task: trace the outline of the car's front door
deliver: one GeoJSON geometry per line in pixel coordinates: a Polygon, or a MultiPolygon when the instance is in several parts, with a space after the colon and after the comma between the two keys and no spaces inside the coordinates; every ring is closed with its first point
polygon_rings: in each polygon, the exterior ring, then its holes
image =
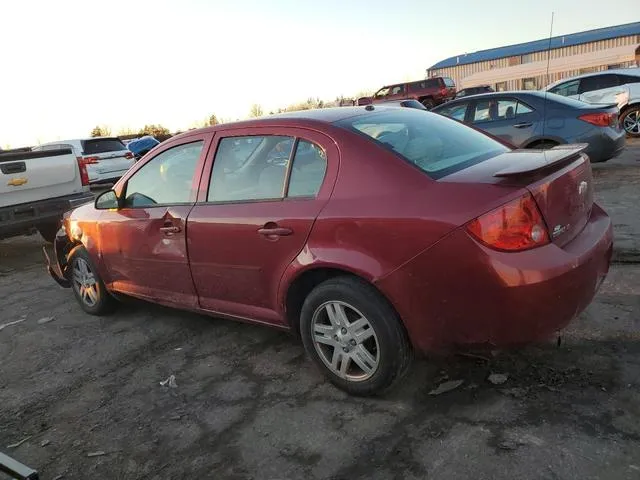
{"type": "Polygon", "coordinates": [[[120,209],[103,211],[100,218],[100,232],[101,252],[111,280],[111,288],[122,293],[145,298],[161,303],[189,308],[198,306],[197,298],[188,263],[186,237],[186,219],[196,200],[199,179],[209,141],[207,135],[197,135],[169,145],[134,171],[118,193],[121,205],[120,209]]]}
{"type": "Polygon", "coordinates": [[[385,98],[388,100],[398,100],[407,98],[407,89],[406,84],[398,84],[390,87],[389,95],[385,98]]]}
{"type": "Polygon", "coordinates": [[[514,98],[506,97],[490,97],[483,99],[478,99],[473,104],[468,118],[473,125],[506,141],[512,145],[519,147],[535,136],[541,134],[542,124],[540,115],[530,106],[514,98]]]}
{"type": "Polygon", "coordinates": [[[228,130],[216,141],[216,153],[207,160],[197,203],[188,217],[187,226],[190,264],[201,307],[210,311],[277,324],[281,322],[276,299],[280,280],[285,270],[303,249],[317,216],[329,198],[337,173],[339,158],[335,142],[319,132],[296,128],[255,128],[228,130]]]}

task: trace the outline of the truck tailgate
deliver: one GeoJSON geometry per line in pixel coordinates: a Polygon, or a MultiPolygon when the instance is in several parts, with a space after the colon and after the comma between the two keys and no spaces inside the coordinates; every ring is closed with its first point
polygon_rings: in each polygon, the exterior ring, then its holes
{"type": "Polygon", "coordinates": [[[0,154],[0,207],[16,205],[84,192],[80,176],[77,159],[70,149],[61,150],[0,154]]]}

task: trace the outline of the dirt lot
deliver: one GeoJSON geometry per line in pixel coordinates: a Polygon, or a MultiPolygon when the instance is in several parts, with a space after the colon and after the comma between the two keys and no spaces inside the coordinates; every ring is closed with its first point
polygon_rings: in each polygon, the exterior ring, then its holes
{"type": "Polygon", "coordinates": [[[635,143],[623,158],[595,168],[599,200],[611,212],[616,228],[616,263],[592,306],[572,324],[560,348],[551,343],[484,359],[460,357],[418,361],[402,387],[383,399],[352,399],[329,385],[305,358],[301,346],[288,335],[264,328],[193,315],[136,302],[125,305],[113,317],[100,319],[83,315],[68,291],[58,288],[42,269],[39,237],[22,237],[0,242],[0,325],[20,320],[0,330],[0,449],[39,470],[42,478],[141,478],[300,479],[307,478],[426,479],[640,479],[640,265],[635,264],[640,244],[640,154],[640,143],[635,143]],[[459,388],[435,397],[428,393],[446,380],[464,380],[459,388]],[[486,379],[490,373],[508,374],[505,384],[494,385],[486,379]],[[176,388],[159,384],[175,374],[176,388]]]}

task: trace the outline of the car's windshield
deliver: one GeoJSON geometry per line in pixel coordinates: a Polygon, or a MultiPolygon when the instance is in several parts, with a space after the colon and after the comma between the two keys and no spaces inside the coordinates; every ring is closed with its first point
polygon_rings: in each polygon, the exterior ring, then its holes
{"type": "Polygon", "coordinates": [[[438,115],[414,109],[401,109],[353,117],[337,122],[340,126],[365,135],[384,147],[392,151],[419,168],[433,178],[437,179],[492,157],[508,150],[508,148],[487,136],[461,124],[438,115]]]}
{"type": "Polygon", "coordinates": [[[127,149],[123,142],[117,138],[100,138],[98,139],[82,140],[83,153],[86,155],[104,153],[108,152],[123,151],[127,150],[127,149]]]}

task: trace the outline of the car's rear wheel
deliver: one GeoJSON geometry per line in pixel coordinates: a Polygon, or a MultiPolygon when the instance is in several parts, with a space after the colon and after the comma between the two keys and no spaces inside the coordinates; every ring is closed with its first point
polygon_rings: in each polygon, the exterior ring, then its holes
{"type": "Polygon", "coordinates": [[[60,223],[57,221],[53,221],[55,222],[50,222],[37,225],[37,229],[40,234],[46,242],[53,243],[56,237],[56,235],[60,227],[60,223]]]}
{"type": "Polygon", "coordinates": [[[82,309],[86,312],[93,315],[104,315],[112,312],[115,306],[115,300],[107,291],[88,253],[84,247],[78,247],[71,252],[68,262],[69,268],[69,276],[74,294],[82,309]]]}
{"type": "Polygon", "coordinates": [[[421,101],[421,102],[423,106],[429,110],[430,110],[434,107],[434,103],[433,99],[429,98],[426,98],[421,101]]]}
{"type": "Polygon", "coordinates": [[[634,105],[624,110],[620,118],[620,124],[627,134],[633,137],[640,137],[640,105],[634,105]]]}
{"type": "Polygon", "coordinates": [[[307,297],[302,308],[300,320],[300,330],[305,349],[329,380],[340,389],[355,395],[373,395],[381,393],[393,386],[407,371],[412,359],[412,351],[399,317],[385,298],[372,286],[356,278],[344,276],[328,280],[317,286],[307,297]]]}

